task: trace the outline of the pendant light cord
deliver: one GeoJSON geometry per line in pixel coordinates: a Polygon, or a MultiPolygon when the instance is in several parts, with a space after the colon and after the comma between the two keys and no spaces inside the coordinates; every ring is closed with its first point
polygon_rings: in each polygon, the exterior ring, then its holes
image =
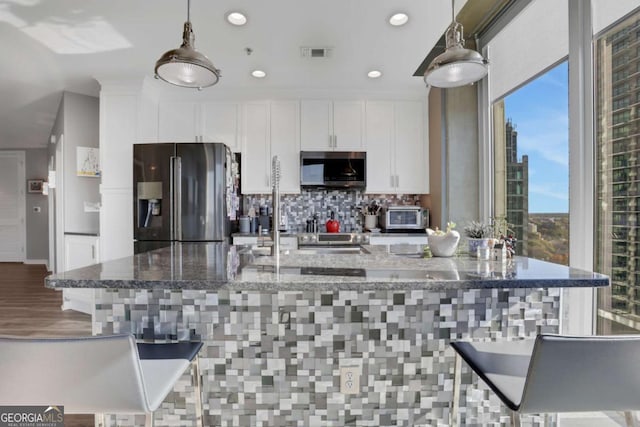
{"type": "Polygon", "coordinates": [[[188,5],[187,16],[187,21],[190,22],[190,0],[187,0],[188,5]]]}

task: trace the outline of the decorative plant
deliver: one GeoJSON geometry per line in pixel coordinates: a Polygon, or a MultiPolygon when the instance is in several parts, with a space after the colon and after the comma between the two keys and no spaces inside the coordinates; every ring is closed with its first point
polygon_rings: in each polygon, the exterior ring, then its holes
{"type": "Polygon", "coordinates": [[[488,238],[492,236],[493,230],[492,225],[477,221],[471,221],[464,229],[465,234],[469,238],[477,239],[488,238]]]}
{"type": "Polygon", "coordinates": [[[514,232],[510,228],[510,224],[508,224],[506,217],[496,217],[491,219],[491,224],[493,236],[494,238],[498,239],[509,234],[514,232]]]}
{"type": "Polygon", "coordinates": [[[450,233],[456,226],[457,225],[453,222],[447,222],[447,227],[446,231],[443,231],[436,227],[433,234],[438,235],[444,235],[450,233]]]}
{"type": "Polygon", "coordinates": [[[447,225],[446,231],[443,231],[437,228],[435,230],[427,229],[430,250],[433,256],[448,257],[452,256],[455,252],[461,235],[456,231],[454,229],[456,225],[454,222],[448,222],[447,225]]]}

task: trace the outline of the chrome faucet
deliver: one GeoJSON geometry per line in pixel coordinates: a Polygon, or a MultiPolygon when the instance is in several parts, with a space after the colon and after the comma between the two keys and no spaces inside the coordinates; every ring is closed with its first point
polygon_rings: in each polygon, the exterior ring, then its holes
{"type": "Polygon", "coordinates": [[[280,173],[280,162],[277,156],[273,156],[272,161],[272,171],[271,171],[273,212],[272,236],[273,244],[271,254],[279,257],[280,251],[280,219],[281,215],[280,206],[280,195],[279,191],[280,173]]]}

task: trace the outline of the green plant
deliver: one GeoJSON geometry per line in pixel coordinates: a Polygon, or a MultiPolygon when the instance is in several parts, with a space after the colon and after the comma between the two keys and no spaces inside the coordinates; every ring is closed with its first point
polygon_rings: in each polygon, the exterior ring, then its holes
{"type": "Polygon", "coordinates": [[[508,224],[506,217],[496,217],[491,219],[491,224],[493,236],[494,238],[499,239],[507,236],[514,233],[513,228],[512,230],[513,224],[508,224]]]}
{"type": "Polygon", "coordinates": [[[471,221],[464,229],[465,234],[469,238],[479,239],[491,237],[492,233],[493,233],[493,229],[492,225],[477,221],[471,221]]]}
{"type": "Polygon", "coordinates": [[[443,235],[448,233],[452,231],[456,226],[457,225],[453,222],[447,222],[447,227],[446,231],[443,231],[441,230],[437,227],[435,228],[434,233],[436,235],[443,235]]]}

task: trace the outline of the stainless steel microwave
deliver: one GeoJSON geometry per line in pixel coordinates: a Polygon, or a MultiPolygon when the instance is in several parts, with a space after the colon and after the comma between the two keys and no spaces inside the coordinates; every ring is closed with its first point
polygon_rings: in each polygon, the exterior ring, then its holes
{"type": "Polygon", "coordinates": [[[419,206],[392,206],[382,209],[379,219],[381,227],[386,230],[416,230],[423,229],[427,226],[423,212],[424,210],[419,206]]]}
{"type": "Polygon", "coordinates": [[[318,152],[302,151],[300,154],[300,161],[301,171],[300,175],[302,188],[364,188],[366,185],[366,152],[342,152],[338,151],[324,152],[318,152]]]}

